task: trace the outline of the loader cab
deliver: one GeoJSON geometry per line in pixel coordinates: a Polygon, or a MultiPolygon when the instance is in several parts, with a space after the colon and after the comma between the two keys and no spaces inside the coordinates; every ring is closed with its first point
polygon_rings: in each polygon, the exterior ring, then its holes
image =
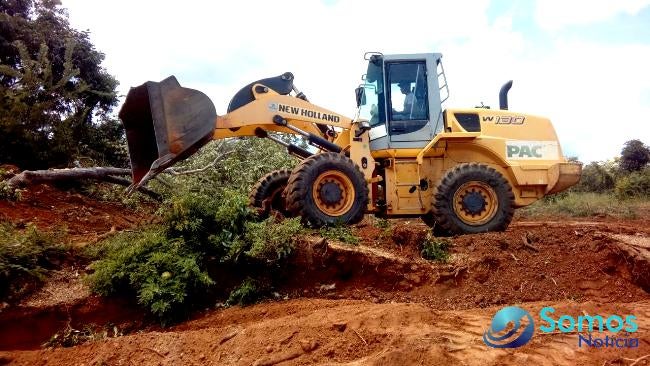
{"type": "Polygon", "coordinates": [[[440,54],[385,55],[374,53],[366,55],[368,68],[361,86],[362,90],[357,99],[359,118],[370,120],[370,150],[377,150],[401,148],[423,148],[443,127],[442,116],[441,83],[445,92],[445,100],[447,94],[440,54]]]}

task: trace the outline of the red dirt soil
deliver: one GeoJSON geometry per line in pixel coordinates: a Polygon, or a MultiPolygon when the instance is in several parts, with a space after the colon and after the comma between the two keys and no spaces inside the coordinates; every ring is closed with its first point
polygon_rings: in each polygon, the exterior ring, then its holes
{"type": "MultiPolygon", "coordinates": [[[[393,220],[389,229],[379,228],[369,219],[354,229],[362,243],[354,246],[311,238],[300,245],[289,267],[288,282],[276,290],[280,299],[244,308],[210,309],[195,315],[194,319],[165,330],[153,325],[132,303],[92,296],[56,304],[11,306],[0,311],[0,364],[79,365],[137,364],[142,365],[269,365],[338,364],[361,365],[613,365],[650,364],[650,336],[650,220],[625,220],[602,218],[586,221],[551,220],[514,222],[506,232],[453,237],[450,262],[438,263],[421,260],[417,244],[430,230],[418,220],[393,220]],[[540,308],[553,305],[557,314],[585,315],[635,314],[639,330],[628,335],[615,334],[618,338],[639,338],[638,348],[580,347],[578,332],[544,334],[538,329],[540,308]],[[514,349],[487,348],[482,337],[496,311],[511,304],[520,306],[532,313],[537,331],[528,345],[514,349]],[[99,327],[114,325],[125,335],[66,348],[40,348],[40,344],[68,325],[76,329],[91,323],[99,327]]],[[[94,238],[112,229],[131,228],[147,220],[147,214],[130,211],[116,204],[100,202],[43,186],[25,195],[25,200],[14,204],[0,201],[0,216],[13,222],[30,221],[48,229],[65,224],[74,238],[94,238]]],[[[614,334],[596,332],[592,335],[603,338],[614,334]]]]}
{"type": "Polygon", "coordinates": [[[131,209],[119,203],[113,202],[99,201],[78,193],[61,191],[48,185],[36,185],[22,192],[20,200],[16,202],[0,200],[0,221],[8,221],[21,226],[31,222],[41,229],[65,229],[74,242],[93,241],[99,236],[113,230],[131,229],[151,218],[150,212],[131,209]]]}

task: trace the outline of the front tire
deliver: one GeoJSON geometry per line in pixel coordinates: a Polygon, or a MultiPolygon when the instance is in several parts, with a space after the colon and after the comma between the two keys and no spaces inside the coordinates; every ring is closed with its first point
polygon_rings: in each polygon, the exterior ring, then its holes
{"type": "Polygon", "coordinates": [[[363,174],[350,158],[337,153],[328,152],[311,156],[302,161],[294,170],[289,179],[285,193],[288,210],[295,216],[300,216],[306,224],[316,227],[338,224],[353,224],[362,220],[368,201],[369,192],[363,174]]]}
{"type": "Polygon", "coordinates": [[[514,213],[514,194],[508,181],[497,171],[493,168],[483,164],[473,163],[463,163],[449,170],[439,181],[433,202],[435,222],[445,230],[453,234],[477,233],[491,231],[502,231],[506,229],[511,221],[514,213]]]}

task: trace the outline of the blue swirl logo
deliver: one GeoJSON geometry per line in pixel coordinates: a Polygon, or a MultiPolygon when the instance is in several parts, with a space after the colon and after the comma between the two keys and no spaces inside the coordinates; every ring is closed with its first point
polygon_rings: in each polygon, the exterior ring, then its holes
{"type": "Polygon", "coordinates": [[[525,310],[516,306],[509,306],[498,311],[493,317],[490,328],[484,333],[483,338],[486,345],[495,348],[515,348],[525,345],[531,339],[534,332],[534,322],[532,316],[525,310]],[[527,324],[523,327],[522,321],[525,317],[527,324]],[[506,332],[510,323],[514,325],[511,329],[506,332]]]}

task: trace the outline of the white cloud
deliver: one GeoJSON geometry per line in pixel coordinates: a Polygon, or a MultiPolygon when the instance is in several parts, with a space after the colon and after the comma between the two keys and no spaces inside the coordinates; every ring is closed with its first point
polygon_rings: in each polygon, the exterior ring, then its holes
{"type": "MultiPolygon", "coordinates": [[[[232,96],[242,87],[252,81],[290,71],[296,75],[295,83],[314,103],[350,116],[354,113],[354,90],[365,70],[364,52],[403,53],[442,52],[451,92],[447,107],[471,107],[484,102],[496,108],[499,87],[510,78],[516,82],[509,96],[512,110],[548,116],[554,123],[565,151],[586,160],[599,160],[616,156],[625,140],[637,137],[650,143],[649,99],[650,74],[642,71],[650,62],[650,45],[607,45],[594,42],[563,41],[559,32],[552,44],[541,46],[522,33],[512,31],[513,14],[502,14],[492,21],[487,18],[488,0],[476,1],[470,6],[463,2],[421,1],[340,1],[331,5],[310,1],[241,1],[233,2],[116,0],[109,3],[89,0],[63,0],[63,5],[69,9],[71,23],[79,29],[90,29],[92,41],[106,56],[105,66],[121,82],[120,93],[125,94],[129,87],[175,74],[182,85],[204,91],[214,102],[218,113],[224,114],[232,96]]],[[[593,10],[592,15],[544,23],[549,27],[602,18],[603,10],[593,10]]],[[[611,11],[635,13],[640,3],[626,2],[611,11]]],[[[559,11],[557,5],[550,4],[540,13],[559,11]]],[[[595,2],[593,8],[604,9],[605,5],[595,2]]]]}
{"type": "Polygon", "coordinates": [[[621,14],[635,15],[642,9],[650,4],[649,0],[575,0],[571,1],[567,0],[537,0],[535,17],[538,24],[543,28],[549,30],[559,30],[564,27],[572,25],[583,25],[606,20],[621,14]]]}

